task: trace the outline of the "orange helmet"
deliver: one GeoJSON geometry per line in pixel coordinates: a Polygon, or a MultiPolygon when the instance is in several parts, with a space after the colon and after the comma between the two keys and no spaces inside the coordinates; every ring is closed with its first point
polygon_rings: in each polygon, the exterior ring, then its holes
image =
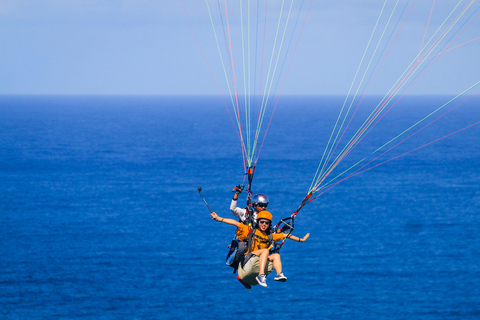
{"type": "Polygon", "coordinates": [[[272,221],[272,214],[270,212],[266,211],[262,211],[258,213],[257,217],[257,221],[261,219],[266,219],[270,221],[271,223],[272,221]]]}

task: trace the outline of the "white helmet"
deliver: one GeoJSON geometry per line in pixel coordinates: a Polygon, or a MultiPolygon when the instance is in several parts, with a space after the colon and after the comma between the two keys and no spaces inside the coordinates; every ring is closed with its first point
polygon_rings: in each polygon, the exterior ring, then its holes
{"type": "Polygon", "coordinates": [[[255,206],[260,204],[265,205],[262,207],[266,208],[268,206],[269,202],[269,200],[267,196],[263,194],[255,194],[252,198],[252,206],[255,207],[255,206]]]}

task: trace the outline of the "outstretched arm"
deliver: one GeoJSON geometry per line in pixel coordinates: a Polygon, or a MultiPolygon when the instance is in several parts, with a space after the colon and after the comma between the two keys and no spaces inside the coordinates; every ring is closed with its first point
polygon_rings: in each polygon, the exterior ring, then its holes
{"type": "Polygon", "coordinates": [[[295,241],[301,242],[305,242],[306,240],[310,235],[310,233],[308,233],[302,238],[300,238],[291,234],[287,235],[287,239],[288,238],[295,241]]]}
{"type": "Polygon", "coordinates": [[[212,212],[211,215],[213,220],[220,222],[221,222],[239,227],[240,223],[237,221],[232,219],[224,218],[219,217],[215,212],[212,212]]]}
{"type": "Polygon", "coordinates": [[[231,202],[230,209],[233,214],[238,218],[243,221],[245,221],[246,217],[246,209],[244,209],[237,207],[238,198],[238,194],[235,194],[234,197],[231,202]]]}

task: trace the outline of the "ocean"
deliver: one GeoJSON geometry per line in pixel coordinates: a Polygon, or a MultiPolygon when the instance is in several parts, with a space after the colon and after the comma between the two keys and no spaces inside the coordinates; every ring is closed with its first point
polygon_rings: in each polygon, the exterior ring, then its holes
{"type": "MultiPolygon", "coordinates": [[[[209,206],[222,217],[233,218],[229,210],[233,187],[244,181],[243,161],[239,139],[227,111],[218,97],[94,96],[0,96],[0,318],[9,319],[264,319],[480,319],[480,173],[479,126],[473,127],[407,154],[342,182],[304,207],[297,216],[294,235],[302,236],[308,232],[312,234],[305,243],[288,241],[280,251],[287,282],[278,284],[269,276],[267,289],[259,286],[245,290],[224,261],[235,228],[212,220],[208,209],[196,190],[200,186],[209,206]]],[[[308,191],[344,97],[285,97],[281,98],[257,163],[252,188],[255,193],[266,193],[270,200],[269,210],[276,220],[288,216],[297,208],[308,191]]],[[[347,167],[369,155],[378,147],[448,100],[442,96],[415,96],[404,98],[361,142],[344,162],[347,167]]],[[[390,159],[477,122],[480,118],[479,99],[472,99],[402,144],[384,159],[390,159]]],[[[369,97],[364,104],[370,107],[377,97],[369,97]]],[[[354,120],[351,125],[352,130],[362,123],[354,120]]],[[[361,120],[366,111],[359,110],[358,116],[361,120]]],[[[246,200],[242,193],[240,205],[246,200]]]]}

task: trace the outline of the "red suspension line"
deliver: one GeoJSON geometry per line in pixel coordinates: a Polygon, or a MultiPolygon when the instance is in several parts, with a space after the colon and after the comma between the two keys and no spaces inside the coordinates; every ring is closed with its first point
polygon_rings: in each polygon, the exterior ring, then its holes
{"type": "MultiPolygon", "coordinates": [[[[427,32],[430,22],[433,11],[435,4],[435,0],[434,0],[432,4],[432,5],[429,16],[425,30],[422,41],[419,53],[418,52],[418,57],[419,57],[423,49],[423,47],[427,32]]],[[[418,63],[419,58],[417,60],[418,63]]]]}

